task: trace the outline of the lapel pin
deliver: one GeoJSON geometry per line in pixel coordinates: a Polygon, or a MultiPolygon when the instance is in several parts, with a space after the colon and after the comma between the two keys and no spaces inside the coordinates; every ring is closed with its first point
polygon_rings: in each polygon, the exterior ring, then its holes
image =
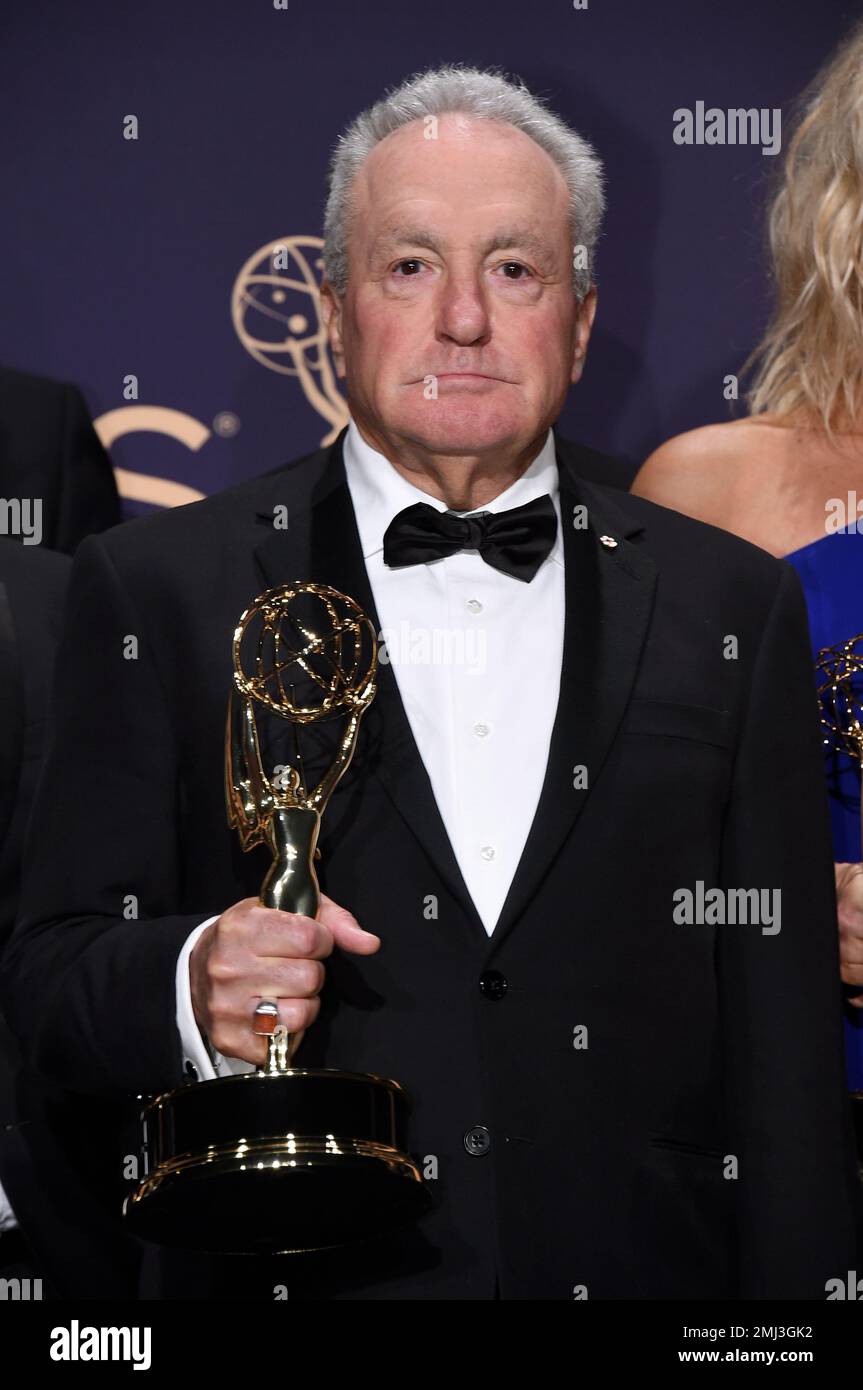
{"type": "Polygon", "coordinates": [[[618,546],[618,542],[614,537],[607,535],[601,535],[599,538],[600,543],[605,547],[612,550],[618,546]]]}

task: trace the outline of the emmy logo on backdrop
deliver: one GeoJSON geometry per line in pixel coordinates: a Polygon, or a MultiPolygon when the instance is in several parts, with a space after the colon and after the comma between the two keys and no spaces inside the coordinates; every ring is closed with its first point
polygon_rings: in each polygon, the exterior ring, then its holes
{"type": "MultiPolygon", "coordinates": [[[[153,1099],[142,1115],[152,1169],[126,1204],[126,1219],[136,1234],[157,1243],[195,1249],[260,1253],[309,1251],[345,1244],[379,1234],[419,1216],[431,1204],[417,1164],[405,1149],[409,1102],[399,1082],[374,1074],[293,1066],[297,1042],[280,1022],[277,1000],[262,1000],[254,1012],[254,1031],[268,1038],[268,1060],[255,1071],[187,1085],[153,1099]]],[[[259,894],[263,906],[316,916],[320,889],[314,867],[321,817],[334,789],[352,760],[362,716],[375,694],[377,646],[372,624],[353,600],[328,586],[296,581],[260,594],[242,615],[233,638],[233,686],[229,696],[224,755],[227,812],[245,850],[266,843],[273,858],[259,894]],[[317,785],[309,786],[298,732],[305,726],[334,723],[344,721],[317,785]],[[292,739],[291,757],[273,779],[265,771],[258,721],[261,715],[287,721],[292,739]]]]}

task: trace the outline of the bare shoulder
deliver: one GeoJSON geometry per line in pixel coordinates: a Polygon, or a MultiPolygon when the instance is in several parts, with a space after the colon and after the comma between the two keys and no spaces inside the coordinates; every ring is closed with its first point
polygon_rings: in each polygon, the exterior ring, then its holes
{"type": "Polygon", "coordinates": [[[779,466],[785,443],[786,432],[765,419],[748,418],[696,428],[669,439],[650,455],[640,470],[632,486],[632,492],[663,505],[727,529],[735,511],[748,500],[751,489],[779,466]]]}

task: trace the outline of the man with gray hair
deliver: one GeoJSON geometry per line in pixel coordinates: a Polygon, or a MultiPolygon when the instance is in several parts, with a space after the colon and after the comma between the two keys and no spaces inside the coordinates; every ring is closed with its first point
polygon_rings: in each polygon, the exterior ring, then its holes
{"type": "Polygon", "coordinates": [[[519,83],[495,73],[452,65],[411,78],[351,123],[333,155],[326,210],[324,316],[352,418],[331,447],[225,493],[86,541],[76,558],[58,667],[58,718],[33,819],[22,912],[4,969],[7,1010],[33,1065],[102,1106],[262,1065],[267,1043],[254,1030],[255,1005],[270,998],[299,1046],[298,1064],[396,1076],[413,1100],[407,1144],[431,1191],[431,1210],[399,1233],[322,1254],[195,1261],[166,1252],[153,1290],[234,1297],[463,1299],[824,1298],[826,1282],[855,1267],[859,1193],[843,1084],[832,864],[802,597],[791,568],[740,540],[582,477],[584,457],[553,430],[570,386],[581,378],[596,306],[594,256],[603,205],[601,166],[593,148],[519,83]],[[351,767],[334,794],[320,834],[322,905],[316,919],[259,905],[262,860],[241,855],[226,824],[221,768],[232,631],[254,594],[296,578],[328,584],[357,600],[383,638],[388,656],[351,767]],[[782,893],[782,932],[675,920],[675,894],[700,882],[723,894],[753,888],[782,893]],[[476,661],[422,659],[435,643],[389,640],[402,632],[470,635],[476,661]],[[137,637],[137,660],[123,660],[129,633],[137,637]]]}

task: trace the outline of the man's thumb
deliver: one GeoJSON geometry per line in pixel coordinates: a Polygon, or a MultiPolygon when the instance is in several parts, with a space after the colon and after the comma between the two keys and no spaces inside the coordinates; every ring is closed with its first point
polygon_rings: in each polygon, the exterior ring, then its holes
{"type": "Polygon", "coordinates": [[[357,954],[366,955],[375,953],[380,947],[381,941],[379,937],[362,929],[354,917],[349,911],[322,894],[318,920],[331,931],[336,945],[345,950],[357,954]]]}

